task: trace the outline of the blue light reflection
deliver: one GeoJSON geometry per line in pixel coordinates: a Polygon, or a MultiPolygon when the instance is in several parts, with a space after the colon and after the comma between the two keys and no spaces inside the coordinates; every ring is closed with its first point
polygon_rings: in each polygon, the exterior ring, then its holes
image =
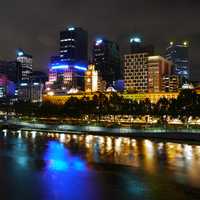
{"type": "Polygon", "coordinates": [[[78,157],[72,156],[70,155],[68,150],[64,147],[64,145],[58,142],[51,141],[48,145],[48,149],[45,155],[44,161],[45,159],[47,166],[48,171],[49,170],[56,171],[68,171],[66,170],[75,171],[85,171],[86,169],[86,165],[83,160],[82,160],[78,157]]]}

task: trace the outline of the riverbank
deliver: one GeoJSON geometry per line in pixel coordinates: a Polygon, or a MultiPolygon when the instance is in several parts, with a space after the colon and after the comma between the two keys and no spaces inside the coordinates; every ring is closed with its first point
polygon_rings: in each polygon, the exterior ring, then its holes
{"type": "Polygon", "coordinates": [[[1,121],[1,128],[4,129],[8,129],[12,128],[15,129],[19,129],[23,131],[38,131],[52,133],[56,133],[81,134],[81,135],[88,134],[95,135],[112,136],[121,137],[144,138],[148,138],[146,139],[152,138],[176,140],[199,141],[200,141],[200,129],[194,129],[190,128],[186,129],[181,129],[157,127],[143,127],[139,128],[117,127],[108,127],[97,125],[83,125],[77,124],[79,125],[69,124],[50,124],[30,122],[26,122],[18,120],[13,120],[1,121]]]}

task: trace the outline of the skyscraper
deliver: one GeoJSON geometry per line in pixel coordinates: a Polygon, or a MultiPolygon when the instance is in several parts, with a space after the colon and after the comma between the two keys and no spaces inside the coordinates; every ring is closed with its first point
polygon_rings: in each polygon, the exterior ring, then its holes
{"type": "Polygon", "coordinates": [[[87,65],[88,57],[88,34],[86,31],[79,27],[70,27],[65,30],[60,32],[60,61],[63,62],[64,62],[70,65],[78,64],[80,65],[81,64],[86,66],[87,65]]]}
{"type": "Polygon", "coordinates": [[[132,54],[139,53],[145,53],[143,52],[147,53],[152,56],[154,53],[154,46],[152,45],[145,45],[141,38],[137,36],[133,37],[130,40],[130,46],[131,52],[132,54]]]}
{"type": "Polygon", "coordinates": [[[178,43],[170,42],[170,45],[167,47],[166,52],[166,58],[174,64],[173,69],[173,73],[176,75],[180,76],[182,83],[184,83],[188,81],[190,77],[189,68],[189,62],[188,47],[188,42],[178,43]]]}
{"type": "Polygon", "coordinates": [[[80,27],[70,27],[65,30],[60,32],[60,49],[58,55],[51,57],[49,69],[49,80],[46,84],[48,90],[53,89],[59,93],[66,93],[73,88],[75,88],[79,90],[83,90],[84,80],[84,74],[87,69],[88,57],[88,33],[80,27]]]}
{"type": "Polygon", "coordinates": [[[150,45],[146,46],[143,43],[141,38],[138,37],[134,37],[130,39],[130,41],[131,53],[124,56],[124,89],[130,92],[144,93],[148,91],[148,56],[152,55],[154,52],[153,46],[150,45]]]}
{"type": "Polygon", "coordinates": [[[17,52],[17,60],[20,64],[21,62],[22,71],[22,75],[21,79],[24,80],[29,80],[31,78],[32,70],[32,56],[28,54],[24,51],[22,49],[18,49],[17,52]]]}
{"type": "Polygon", "coordinates": [[[21,81],[22,77],[22,70],[21,63],[16,61],[0,61],[0,73],[6,75],[6,76],[8,79],[8,80],[12,81],[16,84],[17,84],[21,81]]]}
{"type": "Polygon", "coordinates": [[[94,41],[93,46],[93,62],[99,72],[104,80],[107,82],[107,85],[112,85],[114,80],[115,81],[118,80],[122,78],[121,65],[121,60],[120,56],[119,47],[115,42],[107,40],[108,39],[98,39],[94,41]]]}

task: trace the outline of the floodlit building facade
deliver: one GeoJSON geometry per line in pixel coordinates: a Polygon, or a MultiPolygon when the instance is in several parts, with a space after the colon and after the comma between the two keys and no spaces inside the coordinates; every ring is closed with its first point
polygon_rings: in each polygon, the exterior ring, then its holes
{"type": "Polygon", "coordinates": [[[98,72],[99,71],[95,70],[95,65],[89,65],[87,71],[85,73],[85,92],[94,92],[98,91],[98,72]]]}
{"type": "Polygon", "coordinates": [[[148,92],[148,53],[135,53],[133,54],[129,54],[124,56],[124,87],[126,91],[130,92],[143,93],[148,92]]]}
{"type": "Polygon", "coordinates": [[[171,71],[172,63],[164,58],[160,56],[149,56],[148,59],[148,92],[152,93],[153,92],[161,92],[163,88],[162,81],[164,76],[168,76],[168,78],[171,74],[171,71]]]}
{"type": "Polygon", "coordinates": [[[175,75],[170,75],[166,76],[163,76],[162,79],[162,92],[175,92],[179,91],[180,87],[180,80],[179,76],[175,75]]]}

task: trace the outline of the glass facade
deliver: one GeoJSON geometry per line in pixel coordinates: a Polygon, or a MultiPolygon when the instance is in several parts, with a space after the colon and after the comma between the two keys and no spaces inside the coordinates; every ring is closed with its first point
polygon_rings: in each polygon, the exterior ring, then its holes
{"type": "Polygon", "coordinates": [[[173,68],[173,72],[174,74],[179,76],[183,83],[188,81],[190,77],[189,64],[188,46],[189,45],[185,42],[182,44],[176,44],[172,42],[171,42],[169,47],[167,48],[166,53],[166,58],[171,61],[174,65],[173,68]]]}

